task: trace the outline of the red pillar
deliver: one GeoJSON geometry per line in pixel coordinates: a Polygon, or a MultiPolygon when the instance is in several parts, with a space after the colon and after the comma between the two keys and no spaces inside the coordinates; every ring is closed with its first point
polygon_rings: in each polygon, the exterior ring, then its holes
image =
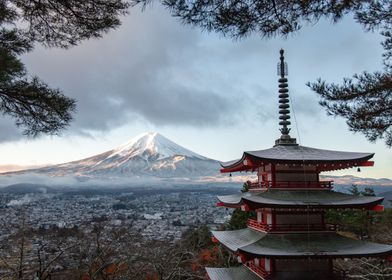
{"type": "Polygon", "coordinates": [[[271,164],[271,173],[272,185],[273,189],[276,185],[276,173],[275,173],[276,171],[275,164],[271,164]]]}

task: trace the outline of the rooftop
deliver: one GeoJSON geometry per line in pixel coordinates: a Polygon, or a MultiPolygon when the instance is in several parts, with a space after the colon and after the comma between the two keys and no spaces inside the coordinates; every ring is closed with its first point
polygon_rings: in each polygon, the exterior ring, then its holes
{"type": "Polygon", "coordinates": [[[392,253],[392,245],[386,245],[362,241],[344,237],[336,233],[329,232],[321,233],[311,233],[313,232],[298,233],[266,234],[247,228],[245,229],[230,231],[212,231],[214,237],[222,244],[231,250],[255,257],[280,257],[285,258],[289,257],[293,258],[304,257],[365,257],[386,256],[392,253]]]}
{"type": "Polygon", "coordinates": [[[266,191],[256,193],[250,192],[224,196],[218,196],[218,200],[226,206],[239,207],[243,202],[255,209],[268,207],[277,208],[289,208],[293,207],[298,208],[304,208],[310,206],[313,208],[371,208],[379,204],[383,201],[383,197],[365,196],[357,196],[329,190],[279,190],[269,189],[266,191]]]}
{"type": "Polygon", "coordinates": [[[328,164],[328,170],[335,170],[355,166],[365,162],[372,158],[375,154],[371,153],[348,152],[340,151],[328,150],[313,148],[297,145],[278,145],[268,149],[255,151],[248,151],[244,152],[242,158],[237,160],[221,163],[222,168],[220,172],[230,172],[250,170],[254,169],[258,166],[271,163],[292,164],[307,164],[320,165],[320,169],[323,169],[323,164],[328,164]],[[333,168],[331,164],[337,164],[333,168]]]}
{"type": "Polygon", "coordinates": [[[260,277],[258,276],[247,268],[243,266],[239,266],[241,267],[220,268],[208,268],[207,266],[206,270],[208,275],[211,280],[239,280],[237,279],[246,280],[260,280],[260,277]]]}

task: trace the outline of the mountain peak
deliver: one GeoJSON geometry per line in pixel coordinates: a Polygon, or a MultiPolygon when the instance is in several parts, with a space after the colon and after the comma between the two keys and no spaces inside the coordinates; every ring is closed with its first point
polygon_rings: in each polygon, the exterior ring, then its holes
{"type": "Polygon", "coordinates": [[[166,178],[186,178],[210,176],[216,174],[219,169],[219,163],[215,160],[204,157],[181,146],[168,139],[156,132],[145,132],[135,137],[128,142],[114,149],[90,157],[75,161],[46,167],[28,171],[55,176],[75,175],[83,180],[87,178],[101,177],[108,178],[127,178],[136,176],[137,180],[147,177],[166,178]]]}
{"type": "Polygon", "coordinates": [[[155,159],[161,159],[174,156],[179,155],[195,158],[206,159],[206,158],[191,151],[187,149],[182,147],[168,139],[157,132],[145,132],[133,138],[128,142],[124,144],[113,150],[112,156],[122,156],[133,157],[138,156],[143,158],[148,159],[152,157],[155,159]]]}

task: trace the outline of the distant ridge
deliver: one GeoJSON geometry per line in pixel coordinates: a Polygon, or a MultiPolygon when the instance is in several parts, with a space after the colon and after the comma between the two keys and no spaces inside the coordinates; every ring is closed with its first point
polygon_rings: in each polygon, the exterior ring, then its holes
{"type": "MultiPolygon", "coordinates": [[[[109,179],[124,179],[125,183],[137,180],[141,181],[151,179],[160,181],[170,179],[180,179],[192,183],[209,183],[216,182],[241,184],[247,180],[256,180],[256,173],[241,173],[231,177],[227,174],[219,174],[220,166],[218,161],[198,154],[177,144],[156,132],[146,132],[135,137],[126,143],[115,148],[97,155],[71,162],[43,167],[18,171],[2,173],[0,175],[9,177],[3,186],[18,183],[32,183],[31,179],[41,184],[41,174],[45,177],[72,177],[76,183],[91,182],[90,179],[96,179],[100,182],[102,178],[109,179]],[[38,175],[39,178],[23,176],[17,175],[38,175]],[[21,180],[12,180],[17,177],[21,180]]],[[[353,184],[359,187],[373,187],[377,193],[389,191],[392,186],[392,180],[385,178],[363,178],[350,175],[341,176],[321,175],[322,180],[333,180],[337,189],[344,191],[353,184]]],[[[69,184],[66,180],[64,184],[69,184]]]]}
{"type": "Polygon", "coordinates": [[[108,177],[112,178],[137,177],[148,177],[171,178],[175,177],[188,178],[219,175],[219,162],[200,155],[181,146],[168,139],[156,132],[146,132],[135,137],[125,144],[103,153],[83,159],[71,162],[49,166],[41,168],[8,173],[6,174],[13,174],[30,173],[43,174],[51,176],[76,176],[82,178],[108,177]]]}
{"type": "Polygon", "coordinates": [[[322,175],[320,176],[324,179],[328,179],[332,180],[336,183],[334,184],[345,185],[350,185],[354,184],[360,186],[392,186],[392,180],[387,178],[366,178],[358,177],[351,175],[336,176],[328,175],[322,175]]]}

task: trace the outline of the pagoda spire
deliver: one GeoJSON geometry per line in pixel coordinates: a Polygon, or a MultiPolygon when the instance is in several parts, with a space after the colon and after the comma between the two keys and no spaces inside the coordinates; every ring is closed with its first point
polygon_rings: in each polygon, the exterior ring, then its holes
{"type": "Polygon", "coordinates": [[[279,125],[283,127],[279,129],[281,133],[281,137],[275,141],[275,145],[297,145],[295,138],[291,138],[289,134],[290,130],[289,125],[291,124],[290,119],[290,112],[288,83],[288,79],[286,77],[288,74],[288,69],[287,64],[284,60],[284,51],[282,48],[280,51],[280,61],[278,64],[278,74],[280,77],[278,81],[279,83],[279,120],[280,118],[279,125]]]}

